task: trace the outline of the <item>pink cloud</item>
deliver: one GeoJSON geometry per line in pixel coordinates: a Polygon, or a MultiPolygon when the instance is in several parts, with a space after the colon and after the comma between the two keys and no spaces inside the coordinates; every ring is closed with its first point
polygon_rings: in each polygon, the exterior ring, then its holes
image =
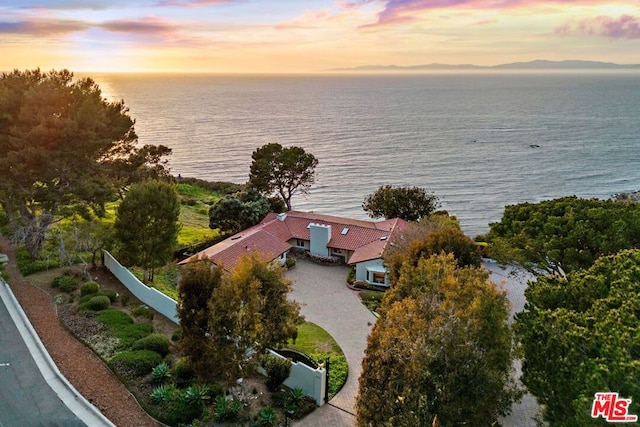
{"type": "MultiPolygon", "coordinates": [[[[556,4],[568,5],[573,4],[579,5],[592,4],[605,4],[609,0],[386,0],[382,2],[383,8],[377,17],[377,22],[364,27],[373,27],[383,25],[401,24],[414,21],[417,13],[430,10],[445,9],[453,8],[463,6],[482,9],[503,9],[547,4],[551,5],[556,4]]],[[[371,0],[361,0],[359,1],[350,1],[342,4],[351,7],[359,7],[371,3],[371,0]]],[[[631,2],[630,0],[622,0],[624,1],[631,2]]]]}
{"type": "Polygon", "coordinates": [[[164,34],[176,32],[178,28],[157,18],[150,17],[133,20],[120,20],[108,21],[98,25],[96,25],[108,31],[141,34],[164,34]]]}
{"type": "Polygon", "coordinates": [[[599,36],[614,39],[640,39],[640,18],[628,15],[623,15],[618,18],[604,16],[600,16],[575,22],[568,22],[555,30],[556,33],[562,35],[568,35],[576,33],[594,36],[599,36]]]}
{"type": "Polygon", "coordinates": [[[65,21],[58,20],[54,21],[29,21],[7,22],[0,22],[0,33],[11,34],[22,34],[40,37],[43,37],[57,35],[62,35],[85,30],[89,28],[89,24],[79,21],[65,21]]]}

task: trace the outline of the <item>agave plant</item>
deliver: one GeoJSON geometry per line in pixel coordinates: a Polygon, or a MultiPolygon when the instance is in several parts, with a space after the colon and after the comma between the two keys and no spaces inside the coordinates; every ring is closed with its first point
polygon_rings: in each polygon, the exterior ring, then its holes
{"type": "Polygon", "coordinates": [[[258,416],[258,422],[259,426],[264,427],[271,427],[275,425],[277,420],[277,415],[274,409],[270,406],[263,408],[259,411],[258,416]]]}
{"type": "Polygon", "coordinates": [[[219,421],[223,421],[232,420],[236,418],[244,407],[242,401],[236,399],[230,400],[226,396],[222,395],[216,398],[215,405],[214,415],[214,420],[219,421]]]}
{"type": "Polygon", "coordinates": [[[170,378],[171,374],[169,367],[166,363],[163,362],[158,365],[152,369],[152,376],[155,382],[161,383],[165,381],[170,378]]]}
{"type": "Polygon", "coordinates": [[[207,385],[194,385],[189,387],[181,394],[181,398],[190,403],[194,403],[209,399],[211,391],[207,385]]]}
{"type": "Polygon", "coordinates": [[[301,388],[297,387],[292,389],[289,394],[286,398],[285,405],[286,409],[293,412],[293,413],[297,412],[300,408],[305,397],[304,391],[301,388]]]}
{"type": "Polygon", "coordinates": [[[172,385],[162,385],[157,387],[151,392],[150,397],[153,403],[157,404],[171,401],[174,397],[176,392],[176,388],[172,385]]]}

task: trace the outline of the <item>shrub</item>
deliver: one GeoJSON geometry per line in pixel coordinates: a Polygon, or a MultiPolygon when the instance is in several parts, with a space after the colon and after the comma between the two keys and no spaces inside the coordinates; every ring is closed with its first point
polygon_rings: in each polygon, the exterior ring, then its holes
{"type": "Polygon", "coordinates": [[[358,293],[363,304],[370,310],[375,312],[380,305],[385,294],[384,292],[369,290],[363,290],[358,293]]]}
{"type": "Polygon", "coordinates": [[[127,347],[133,343],[147,336],[153,332],[153,328],[152,324],[148,323],[135,323],[121,329],[114,331],[114,335],[119,338],[122,346],[127,347]]]}
{"type": "Polygon", "coordinates": [[[85,283],[80,287],[80,295],[83,296],[95,294],[99,291],[99,286],[97,282],[93,281],[89,281],[85,283]]]}
{"type": "Polygon", "coordinates": [[[165,357],[169,352],[169,346],[170,342],[168,338],[163,334],[157,333],[153,333],[132,343],[132,350],[150,350],[155,352],[165,357]]]}
{"type": "Polygon", "coordinates": [[[127,347],[136,341],[147,336],[153,332],[153,326],[149,323],[134,323],[134,320],[127,314],[118,310],[104,310],[95,318],[105,325],[113,336],[119,339],[122,347],[127,347]]]}
{"type": "Polygon", "coordinates": [[[152,371],[153,368],[162,362],[162,356],[154,351],[148,350],[136,350],[132,351],[124,351],[119,353],[109,361],[110,366],[119,374],[124,376],[132,374],[140,376],[144,375],[152,371]]]}
{"type": "Polygon", "coordinates": [[[104,324],[109,330],[115,330],[124,326],[129,325],[134,323],[134,320],[127,314],[118,310],[113,309],[102,311],[95,319],[104,324]]]}
{"type": "Polygon", "coordinates": [[[180,341],[182,338],[183,332],[182,328],[179,327],[172,333],[171,340],[175,342],[180,341]]]}
{"type": "Polygon", "coordinates": [[[348,272],[346,277],[347,283],[352,284],[356,281],[356,269],[355,267],[351,267],[348,272]]]}
{"type": "Polygon", "coordinates": [[[23,276],[27,276],[37,272],[59,267],[59,262],[51,260],[33,260],[27,251],[25,246],[21,246],[18,250],[16,254],[16,260],[18,268],[20,272],[23,276]]]}
{"type": "Polygon", "coordinates": [[[170,425],[181,425],[190,424],[193,420],[201,417],[204,411],[205,407],[202,399],[197,398],[190,389],[182,391],[171,400],[164,404],[162,413],[161,420],[170,425]]]}
{"type": "Polygon", "coordinates": [[[76,290],[78,285],[77,280],[71,275],[66,273],[53,279],[51,286],[54,288],[58,289],[62,292],[70,293],[76,290]]]}
{"type": "Polygon", "coordinates": [[[147,306],[145,305],[141,305],[141,306],[134,308],[131,313],[136,317],[143,317],[148,319],[149,320],[153,320],[155,314],[154,311],[147,306]]]}
{"type": "Polygon", "coordinates": [[[173,376],[178,384],[178,385],[187,384],[195,377],[195,373],[188,359],[183,357],[178,360],[175,365],[173,371],[173,376]]]}
{"type": "Polygon", "coordinates": [[[127,293],[126,293],[122,295],[121,296],[121,302],[123,306],[126,306],[128,304],[131,297],[131,295],[127,293]]]}
{"type": "Polygon", "coordinates": [[[161,383],[165,381],[171,377],[171,373],[169,369],[169,366],[165,363],[160,363],[160,364],[153,368],[152,371],[152,376],[155,382],[161,383]]]}
{"type": "Polygon", "coordinates": [[[85,307],[90,310],[99,311],[107,309],[110,305],[110,301],[108,297],[104,296],[94,296],[87,302],[85,307]]]}
{"type": "Polygon", "coordinates": [[[108,297],[111,303],[114,303],[117,299],[118,295],[116,291],[109,289],[103,289],[98,292],[98,295],[104,296],[108,297]]]}
{"type": "Polygon", "coordinates": [[[289,377],[291,368],[291,360],[271,355],[266,355],[263,359],[262,363],[267,373],[266,387],[271,391],[274,391],[289,377]]]}
{"type": "Polygon", "coordinates": [[[293,268],[296,264],[296,260],[293,258],[287,258],[285,262],[285,264],[288,269],[293,268]]]}

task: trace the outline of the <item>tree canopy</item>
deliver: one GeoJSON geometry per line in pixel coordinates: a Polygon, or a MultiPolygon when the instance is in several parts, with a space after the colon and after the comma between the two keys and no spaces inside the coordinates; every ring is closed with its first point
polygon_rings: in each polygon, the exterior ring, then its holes
{"type": "Polygon", "coordinates": [[[153,269],[163,265],[172,258],[177,242],[177,238],[180,227],[178,221],[180,210],[179,197],[173,185],[168,183],[157,181],[147,181],[130,186],[126,196],[117,209],[115,224],[116,237],[120,243],[119,254],[123,262],[130,266],[139,266],[147,269],[146,279],[153,280],[153,269]]]}
{"type": "Polygon", "coordinates": [[[291,210],[291,198],[295,193],[307,194],[310,187],[315,181],[315,171],[318,161],[313,154],[307,152],[302,148],[297,146],[285,147],[277,143],[269,143],[259,148],[253,152],[248,185],[269,197],[275,194],[283,200],[287,210],[291,210]]]}
{"type": "Polygon", "coordinates": [[[404,264],[399,280],[384,297],[380,310],[380,316],[369,337],[359,384],[357,403],[357,422],[359,426],[478,425],[492,425],[499,415],[506,413],[519,394],[511,376],[511,368],[513,359],[511,330],[508,324],[509,306],[506,294],[489,281],[488,271],[472,268],[457,268],[452,255],[438,255],[427,259],[421,258],[416,265],[404,264]]]}
{"type": "Polygon", "coordinates": [[[492,256],[502,262],[515,261],[531,269],[542,269],[548,272],[564,274],[576,270],[590,267],[598,257],[615,253],[624,249],[636,248],[640,243],[640,204],[632,202],[565,197],[538,203],[524,203],[506,207],[501,221],[490,225],[490,231],[486,237],[490,244],[492,256]]]}
{"type": "Polygon", "coordinates": [[[627,250],[611,256],[600,258],[588,269],[569,273],[566,277],[551,275],[539,277],[527,287],[525,310],[516,316],[516,329],[524,351],[523,382],[545,408],[544,417],[551,425],[564,426],[593,425],[597,422],[589,417],[595,392],[612,391],[618,392],[621,398],[634,398],[629,413],[640,415],[640,250],[627,250]]]}
{"type": "Polygon", "coordinates": [[[213,229],[219,229],[223,232],[235,233],[257,224],[273,209],[268,199],[255,190],[249,190],[236,193],[232,195],[226,196],[220,200],[209,209],[209,227],[213,229]]]}
{"type": "Polygon", "coordinates": [[[180,326],[182,330],[182,336],[179,342],[180,351],[186,355],[197,376],[205,380],[222,377],[223,373],[219,370],[225,368],[219,363],[227,356],[220,350],[217,342],[221,337],[211,335],[211,329],[209,319],[210,312],[209,303],[215,290],[221,285],[224,271],[221,267],[213,268],[208,260],[200,260],[188,264],[181,269],[180,277],[177,288],[178,296],[177,314],[180,320],[180,326]]]}
{"type": "Polygon", "coordinates": [[[284,276],[284,269],[271,263],[263,261],[257,252],[243,257],[234,271],[227,275],[222,274],[220,268],[212,271],[210,261],[199,261],[185,266],[178,286],[179,296],[179,306],[178,313],[182,322],[186,322],[183,328],[183,337],[180,346],[193,362],[197,372],[202,380],[218,379],[231,382],[244,374],[252,352],[261,352],[264,348],[280,346],[296,334],[298,324],[302,321],[298,304],[287,299],[292,285],[284,276]]]}
{"type": "Polygon", "coordinates": [[[366,196],[362,206],[365,211],[370,217],[375,218],[383,217],[387,219],[396,218],[400,218],[409,221],[418,221],[422,218],[428,216],[436,210],[440,205],[437,196],[428,192],[426,189],[418,187],[396,187],[389,185],[383,185],[375,192],[366,196]]]}
{"type": "Polygon", "coordinates": [[[104,214],[104,203],[114,198],[113,164],[118,163],[127,173],[156,166],[156,173],[161,174],[164,167],[160,158],[171,151],[165,147],[137,149],[135,145],[137,139],[133,123],[123,102],[106,102],[98,86],[93,80],[87,78],[74,81],[73,74],[65,70],[46,73],[36,70],[22,72],[17,70],[0,75],[0,166],[4,174],[0,183],[0,202],[10,222],[15,238],[24,243],[32,258],[37,258],[49,226],[58,219],[78,214],[87,217],[92,213],[104,214]],[[132,160],[141,156],[137,163],[132,160]]]}

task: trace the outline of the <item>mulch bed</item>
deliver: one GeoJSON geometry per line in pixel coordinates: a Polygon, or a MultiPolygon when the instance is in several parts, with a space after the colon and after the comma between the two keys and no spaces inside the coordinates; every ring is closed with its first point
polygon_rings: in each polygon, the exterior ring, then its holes
{"type": "Polygon", "coordinates": [[[133,396],[106,365],[88,348],[74,337],[59,321],[56,306],[51,295],[42,288],[33,285],[19,273],[16,264],[16,248],[3,236],[0,240],[0,252],[8,254],[9,260],[6,269],[10,277],[10,286],[39,336],[58,368],[74,387],[116,425],[137,427],[162,425],[147,414],[139,405],[133,396]]]}

